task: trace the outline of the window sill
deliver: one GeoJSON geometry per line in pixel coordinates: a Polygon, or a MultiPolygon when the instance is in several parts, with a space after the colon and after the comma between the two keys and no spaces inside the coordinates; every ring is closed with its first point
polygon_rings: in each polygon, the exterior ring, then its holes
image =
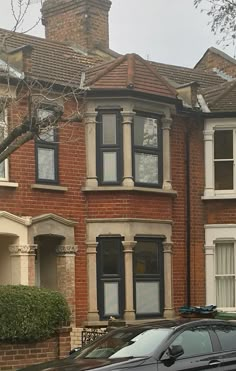
{"type": "MultiPolygon", "coordinates": [[[[157,321],[165,320],[165,318],[159,317],[157,318],[159,319],[155,318],[143,319],[138,319],[125,321],[126,323],[126,325],[136,325],[148,323],[148,322],[153,323],[153,321],[159,320],[157,321]]],[[[106,320],[99,320],[97,321],[85,321],[83,322],[83,326],[88,327],[107,327],[108,325],[108,321],[106,320]]]]}
{"type": "Polygon", "coordinates": [[[204,201],[205,200],[221,200],[232,199],[236,199],[236,193],[232,193],[228,194],[224,194],[210,195],[205,195],[200,198],[204,201]]]}
{"type": "Polygon", "coordinates": [[[15,188],[16,188],[20,185],[18,183],[5,181],[0,181],[0,187],[15,188]]]}
{"type": "Polygon", "coordinates": [[[32,189],[47,190],[53,191],[66,192],[68,191],[68,187],[54,185],[40,184],[32,184],[31,187],[32,189]]]}
{"type": "Polygon", "coordinates": [[[83,186],[82,191],[87,192],[104,192],[109,191],[107,192],[114,191],[126,191],[137,192],[156,193],[165,195],[176,196],[177,196],[177,192],[173,190],[166,190],[154,188],[136,187],[137,186],[132,187],[122,186],[99,186],[97,187],[84,187],[83,186]]]}

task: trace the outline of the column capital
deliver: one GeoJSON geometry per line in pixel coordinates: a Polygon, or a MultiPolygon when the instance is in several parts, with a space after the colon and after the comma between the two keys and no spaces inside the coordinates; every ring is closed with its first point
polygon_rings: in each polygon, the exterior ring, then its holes
{"type": "Polygon", "coordinates": [[[161,119],[162,125],[162,129],[165,130],[170,130],[171,128],[171,127],[173,120],[171,117],[164,117],[161,119]]]}
{"type": "Polygon", "coordinates": [[[172,254],[173,252],[173,243],[171,242],[164,242],[163,245],[163,251],[165,255],[165,253],[172,254]]]}
{"type": "Polygon", "coordinates": [[[92,112],[87,112],[84,114],[85,124],[96,124],[96,122],[97,112],[95,111],[90,111],[92,112]]]}
{"type": "Polygon", "coordinates": [[[204,130],[203,133],[204,137],[204,141],[213,141],[214,135],[214,130],[204,130]]]}
{"type": "Polygon", "coordinates": [[[91,242],[87,241],[86,244],[87,245],[87,249],[86,253],[89,254],[96,254],[97,250],[97,248],[98,242],[94,241],[96,242],[91,242]]]}
{"type": "Polygon", "coordinates": [[[129,253],[133,253],[134,247],[136,246],[137,242],[138,241],[122,241],[122,244],[124,248],[124,252],[126,253],[131,252],[129,253]]]}
{"type": "Polygon", "coordinates": [[[75,255],[78,250],[78,246],[76,245],[61,245],[56,248],[56,254],[59,255],[63,255],[61,256],[68,255],[75,255]]]}
{"type": "Polygon", "coordinates": [[[136,114],[135,112],[131,111],[122,111],[121,114],[123,118],[123,124],[132,124],[133,122],[134,117],[136,114]]]}
{"type": "Polygon", "coordinates": [[[214,255],[215,251],[215,246],[213,245],[204,245],[204,246],[203,250],[205,251],[205,255],[214,255]]]}
{"type": "Polygon", "coordinates": [[[9,246],[9,250],[11,255],[34,255],[36,250],[37,250],[38,245],[36,244],[31,244],[19,245],[13,244],[9,246]]]}

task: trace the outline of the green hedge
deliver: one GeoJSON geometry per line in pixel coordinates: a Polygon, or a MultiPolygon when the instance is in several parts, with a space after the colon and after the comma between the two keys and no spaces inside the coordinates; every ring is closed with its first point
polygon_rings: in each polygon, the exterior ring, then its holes
{"type": "Polygon", "coordinates": [[[12,286],[8,285],[6,286],[0,286],[0,341],[13,343],[18,342],[36,341],[48,338],[54,335],[56,330],[57,329],[63,326],[69,325],[70,313],[66,300],[59,292],[28,286],[12,286]]]}

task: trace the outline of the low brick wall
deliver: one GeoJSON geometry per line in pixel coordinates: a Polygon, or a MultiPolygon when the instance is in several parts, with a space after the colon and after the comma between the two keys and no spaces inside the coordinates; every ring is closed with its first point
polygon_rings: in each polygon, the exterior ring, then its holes
{"type": "Polygon", "coordinates": [[[65,358],[68,355],[71,348],[71,341],[70,336],[71,328],[63,328],[58,331],[56,336],[48,340],[34,343],[18,344],[12,344],[0,343],[0,370],[13,370],[33,364],[52,360],[65,358]]]}

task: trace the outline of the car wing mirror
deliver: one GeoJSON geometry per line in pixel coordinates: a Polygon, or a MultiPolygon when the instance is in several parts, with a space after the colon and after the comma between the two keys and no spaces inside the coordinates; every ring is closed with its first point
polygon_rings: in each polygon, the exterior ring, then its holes
{"type": "Polygon", "coordinates": [[[160,360],[169,365],[173,364],[177,358],[184,354],[184,351],[182,346],[180,345],[172,345],[167,349],[161,358],[162,359],[160,360]]]}
{"type": "Polygon", "coordinates": [[[176,359],[185,353],[184,352],[184,351],[182,346],[180,345],[174,345],[170,347],[169,348],[169,353],[170,357],[176,359]]]}
{"type": "Polygon", "coordinates": [[[69,355],[73,354],[78,351],[81,350],[81,347],[75,347],[77,348],[73,348],[69,353],[69,355]]]}

